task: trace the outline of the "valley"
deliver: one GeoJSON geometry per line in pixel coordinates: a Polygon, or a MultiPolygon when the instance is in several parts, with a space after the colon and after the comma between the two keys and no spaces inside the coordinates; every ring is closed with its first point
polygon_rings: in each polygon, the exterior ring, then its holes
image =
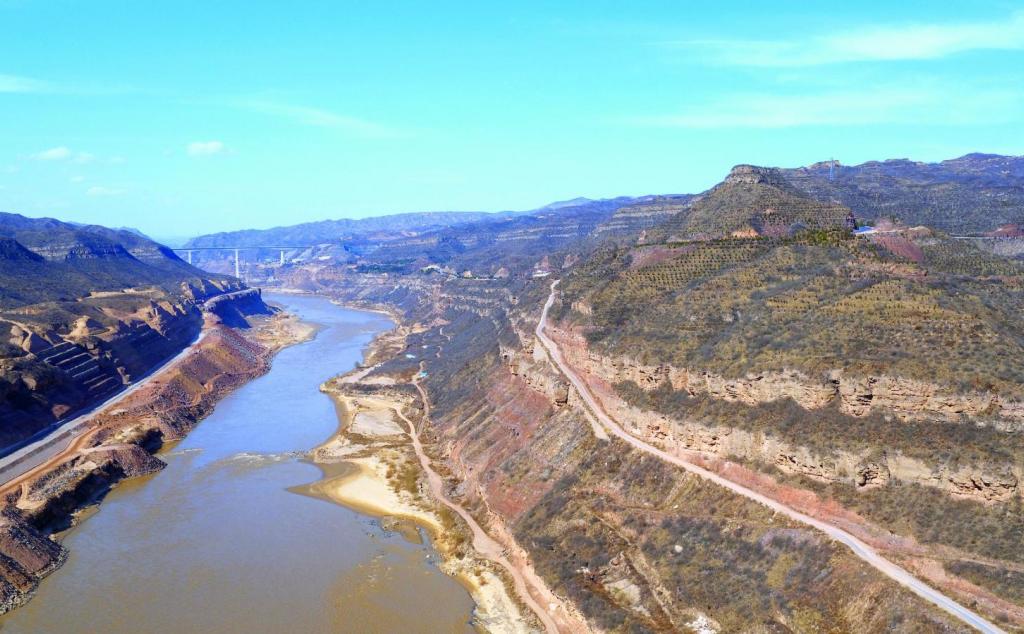
{"type": "MultiPolygon", "coordinates": [[[[64,550],[51,539],[111,481],[160,469],[148,453],[183,437],[223,396],[269,370],[274,351],[307,337],[295,318],[263,304],[271,291],[284,306],[321,302],[386,313],[397,327],[363,340],[343,362],[325,348],[316,385],[334,401],[340,421],[335,435],[289,449],[287,461],[306,456],[326,477],[292,481],[289,494],[331,501],[373,518],[384,534],[429,544],[439,579],[455,579],[463,621],[485,631],[742,631],[759,622],[765,631],[1012,632],[1024,627],[1019,554],[1024,532],[1020,439],[1024,408],[1020,312],[1024,263],[973,240],[959,240],[937,227],[905,223],[862,201],[852,208],[807,183],[818,167],[788,170],[740,165],[712,189],[700,194],[570,201],[528,212],[403,215],[400,232],[387,232],[381,222],[314,225],[193,240],[195,260],[222,290],[167,313],[200,316],[199,343],[145,383],[134,383],[101,412],[73,424],[84,432],[66,449],[7,487],[22,557],[12,602],[63,561],[64,550]],[[203,390],[191,388],[203,348],[220,359],[226,344],[252,361],[211,368],[203,390]],[[313,245],[291,253],[257,247],[289,242],[313,245]],[[236,281],[234,254],[210,248],[248,248],[236,281]],[[186,410],[144,406],[170,397],[186,410]]],[[[107,335],[73,325],[33,331],[44,337],[94,342],[103,364],[131,358],[127,344],[106,355],[107,335]]],[[[910,174],[1000,168],[1020,159],[970,156],[933,166],[889,166],[910,174]]],[[[1006,235],[1009,216],[967,222],[981,234],[1006,235]]],[[[875,167],[848,172],[861,189],[875,167]]],[[[145,374],[122,363],[121,375],[136,381],[145,374]]],[[[104,505],[66,540],[104,514],[104,505]]],[[[949,206],[966,195],[953,188],[949,206]]]]}

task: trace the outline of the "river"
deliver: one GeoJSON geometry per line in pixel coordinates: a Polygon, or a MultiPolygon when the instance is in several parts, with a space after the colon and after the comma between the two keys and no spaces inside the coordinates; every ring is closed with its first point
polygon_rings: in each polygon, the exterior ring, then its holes
{"type": "Polygon", "coordinates": [[[317,391],[321,381],[353,367],[368,341],[392,323],[382,315],[339,308],[320,297],[264,295],[321,328],[314,340],[280,351],[270,372],[230,394],[187,438],[159,455],[169,466],[157,474],[123,483],[61,539],[71,552],[67,564],[43,581],[33,601],[0,619],[2,632],[369,632],[470,632],[473,603],[466,590],[435,567],[436,554],[427,542],[417,544],[382,529],[377,521],[334,504],[288,490],[321,479],[321,470],[300,456],[336,431],[338,421],[332,400],[317,391]]]}

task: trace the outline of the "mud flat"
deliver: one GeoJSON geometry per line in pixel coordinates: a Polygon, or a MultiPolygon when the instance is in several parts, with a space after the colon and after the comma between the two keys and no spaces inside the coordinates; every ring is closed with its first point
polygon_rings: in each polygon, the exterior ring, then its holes
{"type": "MultiPolygon", "coordinates": [[[[232,389],[213,409],[211,404],[201,413],[210,415],[177,444],[168,444],[155,456],[167,467],[128,481],[109,492],[99,509],[57,537],[70,554],[66,565],[42,583],[34,600],[0,619],[3,632],[352,631],[470,632],[474,602],[465,588],[438,568],[436,551],[427,543],[414,543],[377,519],[291,491],[320,479],[324,474],[304,456],[338,427],[334,402],[317,392],[318,385],[345,367],[353,367],[374,335],[392,326],[379,315],[342,309],[319,297],[270,296],[305,321],[320,325],[314,340],[282,349],[269,372],[232,389]]],[[[199,366],[177,380],[162,384],[167,396],[178,395],[199,366]]],[[[282,322],[266,330],[282,341],[292,326],[282,322]]],[[[227,383],[212,376],[197,385],[226,390],[227,383]]],[[[83,462],[98,462],[100,455],[87,456],[83,462]]],[[[189,399],[168,399],[167,403],[190,403],[189,399]]],[[[118,446],[129,438],[117,431],[118,446]]]]}

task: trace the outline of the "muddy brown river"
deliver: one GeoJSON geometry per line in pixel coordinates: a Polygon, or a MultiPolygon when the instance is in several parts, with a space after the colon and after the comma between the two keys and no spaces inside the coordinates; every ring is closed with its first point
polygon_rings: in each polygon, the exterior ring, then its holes
{"type": "Polygon", "coordinates": [[[0,632],[127,632],[470,632],[473,603],[465,589],[434,566],[437,556],[426,540],[420,545],[382,529],[378,521],[329,502],[288,491],[319,479],[323,472],[300,456],[333,434],[339,424],[332,401],[317,390],[321,381],[355,366],[366,343],[392,323],[382,315],[343,309],[315,296],[265,295],[322,328],[314,340],[282,350],[269,373],[229,395],[185,440],[160,454],[169,466],[159,473],[122,484],[62,539],[71,552],[68,563],[44,581],[31,603],[0,619],[0,632]]]}

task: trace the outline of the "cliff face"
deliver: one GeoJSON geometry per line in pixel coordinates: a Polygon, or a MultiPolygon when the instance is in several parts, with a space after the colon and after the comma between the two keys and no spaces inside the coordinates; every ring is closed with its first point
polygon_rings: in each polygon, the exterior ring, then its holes
{"type": "Polygon", "coordinates": [[[919,421],[936,425],[961,425],[963,416],[977,417],[999,433],[1017,433],[1022,427],[1022,405],[988,393],[959,395],[946,392],[931,384],[895,377],[851,378],[836,371],[825,382],[816,382],[796,371],[769,373],[740,378],[730,378],[668,366],[646,366],[624,358],[610,359],[587,349],[584,338],[566,329],[551,328],[551,335],[558,340],[567,361],[580,371],[618,420],[628,421],[634,435],[664,447],[689,450],[723,458],[739,458],[822,481],[849,483],[859,488],[883,486],[892,480],[938,488],[950,494],[986,502],[1006,502],[1023,497],[1024,470],[1019,463],[991,458],[970,463],[928,461],[902,454],[898,449],[875,446],[857,451],[843,450],[841,443],[822,451],[774,436],[771,430],[758,431],[670,416],[629,404],[613,386],[629,382],[650,393],[666,386],[691,396],[702,395],[712,399],[754,406],[788,399],[809,410],[837,411],[856,418],[882,412],[902,422],[919,421]]]}
{"type": "Polygon", "coordinates": [[[797,370],[758,373],[742,377],[726,377],[710,372],[666,365],[646,365],[624,357],[610,358],[588,350],[583,338],[561,330],[561,336],[578,366],[610,383],[631,381],[648,391],[665,384],[693,395],[706,394],[714,398],[754,405],[789,398],[808,409],[819,409],[836,403],[841,412],[860,418],[876,409],[890,413],[901,420],[926,420],[955,424],[966,416],[1005,432],[1016,432],[1024,428],[1024,403],[990,392],[954,393],[943,387],[922,381],[889,375],[854,377],[836,369],[818,381],[797,370]]]}

